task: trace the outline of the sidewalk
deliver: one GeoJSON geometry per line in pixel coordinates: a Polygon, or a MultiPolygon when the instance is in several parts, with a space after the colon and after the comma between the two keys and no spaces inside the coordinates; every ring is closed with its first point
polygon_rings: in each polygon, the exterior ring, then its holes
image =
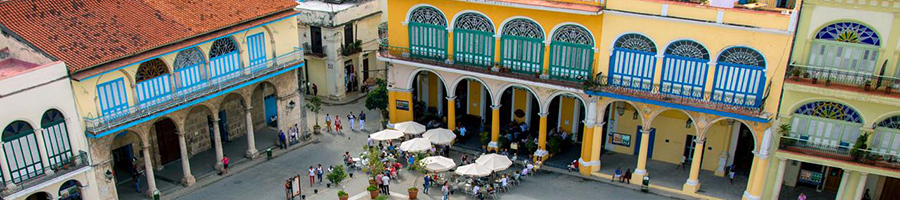
{"type": "MultiPolygon", "coordinates": [[[[350,93],[348,93],[342,98],[338,100],[334,100],[327,97],[320,97],[321,100],[323,105],[332,106],[340,106],[354,103],[356,101],[366,97],[368,93],[354,92],[350,93]]],[[[314,96],[311,95],[306,95],[307,101],[314,96]]]]}

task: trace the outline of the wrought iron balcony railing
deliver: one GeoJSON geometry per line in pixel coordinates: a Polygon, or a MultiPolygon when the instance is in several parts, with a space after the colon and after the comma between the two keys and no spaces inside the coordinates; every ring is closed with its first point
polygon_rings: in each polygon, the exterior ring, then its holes
{"type": "Polygon", "coordinates": [[[812,66],[798,65],[790,65],[785,76],[786,82],[821,87],[859,92],[885,96],[900,97],[900,91],[894,89],[900,88],[900,78],[888,76],[876,75],[871,73],[812,66]]]}
{"type": "MultiPolygon", "coordinates": [[[[56,164],[50,166],[54,173],[50,174],[41,172],[41,175],[33,176],[32,178],[24,180],[14,180],[14,188],[4,188],[2,193],[4,197],[40,184],[55,178],[83,168],[90,165],[87,153],[88,152],[80,151],[77,154],[56,164]]],[[[0,184],[0,187],[6,187],[6,184],[0,184]]]]}
{"type": "Polygon", "coordinates": [[[794,152],[803,154],[813,156],[848,162],[896,170],[900,170],[900,156],[874,151],[867,149],[860,149],[854,150],[852,144],[847,146],[824,143],[820,143],[814,142],[807,137],[802,137],[782,136],[779,146],[779,150],[794,152]]]}
{"type": "MultiPolygon", "coordinates": [[[[180,105],[206,96],[225,89],[235,86],[239,84],[300,63],[304,61],[303,49],[298,49],[293,51],[242,69],[232,74],[220,76],[207,81],[190,86],[187,88],[179,88],[174,92],[158,99],[167,99],[163,101],[146,102],[134,105],[116,112],[108,113],[98,117],[92,118],[85,117],[86,130],[88,133],[95,134],[142,118],[180,105]]],[[[170,74],[171,77],[177,74],[170,74]]]]}
{"type": "MultiPolygon", "coordinates": [[[[740,101],[729,99],[720,94],[716,95],[710,92],[694,92],[698,94],[686,95],[671,94],[659,91],[662,87],[657,84],[646,84],[647,90],[608,84],[609,77],[599,74],[592,80],[580,76],[564,78],[560,77],[541,78],[539,73],[518,73],[496,62],[498,70],[493,70],[489,67],[450,62],[454,59],[449,54],[447,59],[435,59],[418,56],[412,56],[408,48],[382,45],[380,51],[380,56],[390,58],[415,62],[456,69],[485,74],[501,76],[536,82],[546,83],[566,87],[575,88],[581,90],[610,93],[638,98],[655,100],[682,105],[726,112],[755,117],[760,117],[764,114],[761,100],[751,106],[732,102],[746,102],[751,100],[740,101]]],[[[755,99],[751,101],[757,102],[755,99]]]]}

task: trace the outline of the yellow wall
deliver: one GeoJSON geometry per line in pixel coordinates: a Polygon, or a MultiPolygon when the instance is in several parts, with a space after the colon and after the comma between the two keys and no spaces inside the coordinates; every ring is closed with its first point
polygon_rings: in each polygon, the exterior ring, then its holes
{"type": "Polygon", "coordinates": [[[719,11],[723,11],[722,18],[722,22],[730,24],[736,24],[771,29],[786,30],[790,23],[790,15],[782,14],[776,11],[754,11],[742,9],[723,9],[705,5],[701,5],[690,3],[665,2],[646,0],[620,0],[618,1],[607,1],[606,6],[607,9],[651,14],[654,15],[663,15],[662,10],[663,4],[668,5],[666,15],[681,18],[695,19],[705,21],[717,21],[719,11]]]}
{"type": "Polygon", "coordinates": [[[482,86],[480,82],[474,81],[468,81],[468,106],[468,114],[481,117],[481,104],[484,102],[481,102],[482,96],[482,86]]]}
{"type": "Polygon", "coordinates": [[[427,73],[427,81],[426,83],[428,88],[428,97],[427,102],[428,102],[427,106],[431,108],[435,108],[437,107],[439,98],[438,97],[438,90],[441,88],[438,88],[439,77],[432,73],[427,73]]]}
{"type": "MultiPolygon", "coordinates": [[[[136,92],[134,78],[140,63],[135,63],[131,65],[121,69],[79,81],[72,81],[78,108],[81,115],[89,118],[98,117],[100,112],[99,97],[97,94],[97,85],[113,80],[124,78],[125,85],[128,102],[130,106],[135,106],[137,99],[135,96],[136,92]]],[[[281,55],[290,52],[299,47],[295,18],[286,18],[286,19],[268,24],[264,27],[257,27],[244,32],[235,33],[231,36],[237,44],[240,54],[239,58],[244,66],[249,65],[248,53],[245,40],[246,36],[261,32],[265,32],[265,28],[271,30],[273,34],[265,33],[267,58],[273,58],[272,51],[273,47],[272,40],[274,39],[275,43],[274,48],[276,54],[281,55]]],[[[173,66],[174,60],[178,52],[171,52],[159,57],[168,66],[170,74],[174,74],[173,66]]],[[[208,60],[208,53],[214,40],[212,40],[196,45],[204,55],[206,60],[208,60]]]]}
{"type": "Polygon", "coordinates": [[[575,99],[567,97],[560,97],[560,107],[558,108],[560,111],[559,121],[558,125],[561,129],[567,133],[572,134],[573,132],[572,125],[573,123],[577,124],[578,122],[574,119],[575,99]]]}
{"type": "Polygon", "coordinates": [[[324,74],[327,74],[326,64],[323,59],[316,58],[312,56],[308,56],[306,66],[309,72],[308,76],[310,80],[311,85],[310,86],[310,90],[312,90],[312,84],[315,84],[318,91],[318,95],[322,96],[326,96],[330,93],[330,89],[327,85],[327,76],[324,76],[324,74]]]}
{"type": "Polygon", "coordinates": [[[615,115],[617,122],[617,128],[616,132],[631,136],[631,146],[627,147],[613,144],[613,151],[625,154],[634,155],[634,150],[639,144],[637,140],[637,134],[640,134],[637,128],[641,123],[641,119],[639,115],[637,119],[633,119],[633,114],[635,110],[630,104],[624,104],[625,108],[624,112],[620,117],[615,109],[610,110],[615,115]]]}
{"type": "Polygon", "coordinates": [[[528,114],[527,102],[530,97],[530,92],[521,89],[515,88],[513,93],[514,95],[513,109],[512,109],[514,121],[518,123],[522,123],[526,121],[525,120],[528,114]],[[524,117],[521,117],[515,116],[515,110],[521,110],[527,114],[523,116],[524,117]]]}
{"type": "Polygon", "coordinates": [[[391,90],[393,91],[389,91],[389,103],[388,107],[389,113],[390,123],[397,123],[407,121],[413,121],[413,107],[412,96],[411,92],[405,91],[395,91],[391,90]],[[398,110],[396,104],[396,100],[400,100],[409,102],[409,110],[398,110]]]}

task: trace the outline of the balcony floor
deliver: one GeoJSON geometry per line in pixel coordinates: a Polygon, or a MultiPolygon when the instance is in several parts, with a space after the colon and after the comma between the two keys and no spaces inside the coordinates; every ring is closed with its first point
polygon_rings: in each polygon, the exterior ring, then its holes
{"type": "Polygon", "coordinates": [[[867,91],[863,88],[858,87],[858,86],[842,84],[834,84],[826,85],[824,81],[820,80],[815,84],[812,83],[811,79],[805,79],[801,78],[796,80],[792,78],[786,78],[785,83],[805,86],[816,87],[833,90],[840,90],[854,92],[864,94],[880,96],[894,98],[900,98],[900,88],[893,89],[891,92],[886,92],[884,89],[884,85],[876,90],[871,90],[867,91]]]}

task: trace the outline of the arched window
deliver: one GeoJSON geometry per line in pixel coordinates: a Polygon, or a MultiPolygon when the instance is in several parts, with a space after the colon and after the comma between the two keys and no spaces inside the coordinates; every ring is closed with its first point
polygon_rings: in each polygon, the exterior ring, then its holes
{"type": "Polygon", "coordinates": [[[765,72],[766,64],[762,54],[748,47],[733,47],[725,50],[718,56],[712,96],[713,101],[739,106],[756,107],[760,105],[765,84],[765,72]]]}
{"type": "MultiPolygon", "coordinates": [[[[864,25],[851,22],[839,22],[827,26],[818,31],[811,45],[808,65],[816,67],[835,69],[857,73],[861,73],[870,75],[874,73],[878,53],[881,40],[875,31],[864,25]]],[[[824,74],[811,73],[811,75],[818,76],[844,76],[847,74],[824,74]]],[[[845,77],[834,77],[834,80],[840,81],[840,79],[845,77]]]]}
{"type": "Polygon", "coordinates": [[[21,121],[15,121],[5,127],[2,134],[3,146],[6,157],[6,164],[8,165],[11,177],[10,180],[14,183],[18,183],[38,176],[44,174],[44,168],[42,165],[42,158],[39,152],[39,146],[32,126],[25,122],[21,121]]]}
{"type": "Polygon", "coordinates": [[[593,70],[594,39],[590,32],[581,26],[573,25],[563,25],[553,33],[550,50],[550,70],[549,74],[551,78],[563,80],[576,81],[581,81],[588,79],[593,70]]]}
{"type": "Polygon", "coordinates": [[[508,67],[513,72],[529,74],[542,74],[544,46],[543,42],[544,38],[544,32],[540,26],[535,22],[527,19],[517,18],[509,21],[504,25],[501,34],[501,63],[504,67],[508,67]]]}
{"type": "Polygon", "coordinates": [[[170,95],[172,90],[168,68],[164,62],[160,59],[157,58],[141,63],[137,71],[136,78],[137,98],[139,103],[143,105],[154,105],[164,101],[167,101],[171,99],[170,95]]]}
{"type": "Polygon", "coordinates": [[[196,48],[189,48],[181,51],[177,54],[174,63],[174,67],[176,74],[176,83],[180,91],[187,89],[190,91],[197,89],[201,86],[200,84],[204,83],[207,78],[203,63],[205,62],[203,54],[196,48]]]}
{"type": "Polygon", "coordinates": [[[862,119],[860,114],[853,109],[845,105],[839,103],[826,101],[816,101],[800,106],[794,113],[792,120],[791,137],[798,138],[802,141],[820,145],[848,148],[855,143],[856,139],[859,135],[859,130],[862,126],[862,119]]]}
{"type": "Polygon", "coordinates": [[[891,155],[900,156],[900,115],[896,115],[888,118],[876,124],[875,133],[876,133],[871,146],[874,151],[879,152],[883,154],[887,154],[891,155]]]}
{"type": "Polygon", "coordinates": [[[69,162],[73,155],[66,124],[65,118],[59,110],[52,109],[45,112],[41,121],[41,128],[43,135],[45,146],[49,161],[51,167],[58,166],[69,162]]]}
{"type": "Polygon", "coordinates": [[[209,59],[210,77],[214,79],[228,79],[236,77],[238,74],[233,72],[236,72],[241,68],[238,53],[237,45],[231,37],[225,37],[214,41],[209,53],[209,59]]]}
{"type": "Polygon", "coordinates": [[[650,91],[653,86],[654,73],[656,60],[657,49],[652,40],[641,34],[630,33],[621,36],[615,41],[613,51],[610,60],[610,77],[608,81],[610,85],[618,86],[635,89],[650,91]]]}
{"type": "Polygon", "coordinates": [[[439,60],[445,60],[447,56],[447,21],[444,15],[437,9],[433,7],[424,6],[419,7],[412,11],[409,21],[410,50],[411,56],[421,58],[439,60]]]}
{"type": "Polygon", "coordinates": [[[494,26],[488,18],[480,14],[474,13],[464,13],[455,18],[454,29],[454,61],[457,63],[485,67],[489,67],[493,66],[494,47],[494,26]]]}
{"type": "Polygon", "coordinates": [[[705,47],[699,43],[689,40],[680,40],[672,43],[665,49],[664,54],[663,66],[660,92],[670,94],[691,98],[702,99],[704,95],[704,91],[708,69],[708,64],[710,57],[709,53],[705,47]]]}

